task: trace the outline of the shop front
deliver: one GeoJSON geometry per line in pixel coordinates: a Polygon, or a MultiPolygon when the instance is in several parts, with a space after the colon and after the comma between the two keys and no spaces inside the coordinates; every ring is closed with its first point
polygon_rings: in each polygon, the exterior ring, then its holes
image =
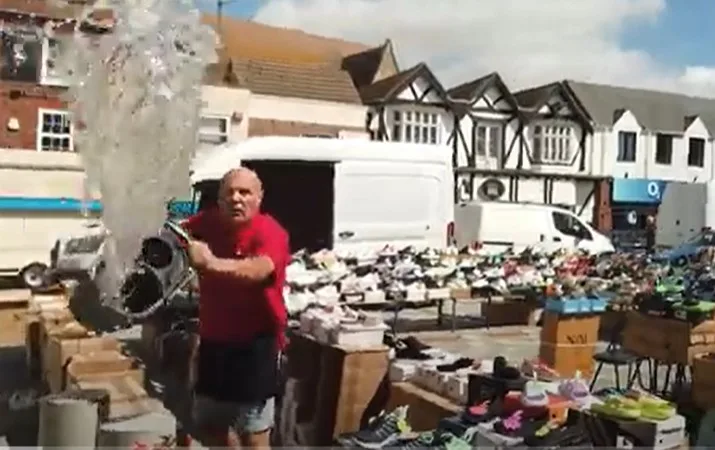
{"type": "Polygon", "coordinates": [[[612,215],[612,239],[617,248],[642,248],[645,244],[645,232],[647,216],[652,216],[657,219],[659,209],[668,183],[662,180],[621,178],[613,180],[611,193],[612,215]]]}

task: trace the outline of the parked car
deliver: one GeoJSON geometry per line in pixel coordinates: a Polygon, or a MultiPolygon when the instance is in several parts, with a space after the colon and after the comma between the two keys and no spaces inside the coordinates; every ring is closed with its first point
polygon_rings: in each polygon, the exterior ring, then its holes
{"type": "Polygon", "coordinates": [[[47,277],[55,281],[65,279],[75,279],[87,277],[93,279],[104,266],[103,255],[107,234],[106,229],[99,223],[91,223],[87,228],[85,234],[66,237],[57,240],[51,252],[51,265],[48,272],[47,277]]]}
{"type": "Polygon", "coordinates": [[[656,254],[655,259],[661,261],[668,262],[674,265],[684,265],[695,257],[705,248],[715,245],[715,231],[709,228],[703,230],[685,242],[675,247],[656,254]]]}

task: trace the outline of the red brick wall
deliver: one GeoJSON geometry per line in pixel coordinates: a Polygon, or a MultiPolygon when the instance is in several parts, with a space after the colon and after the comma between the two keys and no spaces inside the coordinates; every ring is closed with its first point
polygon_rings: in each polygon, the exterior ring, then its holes
{"type": "Polygon", "coordinates": [[[311,123],[287,121],[282,121],[267,119],[249,119],[248,132],[248,136],[267,136],[271,135],[280,136],[322,135],[337,137],[339,132],[343,130],[358,132],[363,132],[366,130],[359,128],[353,128],[338,126],[331,126],[311,123]]]}
{"type": "Polygon", "coordinates": [[[66,109],[66,104],[60,99],[61,91],[55,88],[36,86],[26,83],[0,82],[0,148],[9,149],[36,149],[37,143],[38,110],[42,108],[53,109],[66,109]],[[8,121],[14,117],[19,121],[19,130],[15,131],[8,130],[8,121]]]}

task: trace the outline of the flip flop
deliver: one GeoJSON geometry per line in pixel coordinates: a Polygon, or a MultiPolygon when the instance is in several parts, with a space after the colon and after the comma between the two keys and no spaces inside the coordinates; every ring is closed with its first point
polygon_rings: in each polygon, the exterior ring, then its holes
{"type": "Polygon", "coordinates": [[[590,406],[590,410],[601,414],[616,418],[629,420],[638,419],[641,415],[641,409],[637,401],[623,396],[611,396],[605,400],[602,404],[593,404],[590,406]]]}

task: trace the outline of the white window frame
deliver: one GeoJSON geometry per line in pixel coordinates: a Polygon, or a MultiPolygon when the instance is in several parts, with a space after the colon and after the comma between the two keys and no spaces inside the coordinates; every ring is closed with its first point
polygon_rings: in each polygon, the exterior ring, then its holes
{"type": "Polygon", "coordinates": [[[229,142],[231,133],[231,117],[229,116],[217,114],[200,114],[200,121],[204,119],[213,120],[221,120],[225,121],[225,132],[202,132],[201,127],[201,121],[199,125],[198,135],[199,143],[202,145],[216,146],[224,144],[229,142]],[[202,140],[202,135],[207,135],[209,136],[222,138],[225,140],[219,143],[213,142],[209,142],[202,140]]]}
{"type": "Polygon", "coordinates": [[[65,152],[64,150],[47,150],[42,148],[42,137],[69,138],[69,147],[66,151],[67,152],[75,152],[73,136],[74,126],[71,120],[71,116],[70,112],[66,110],[52,109],[38,108],[38,119],[36,131],[36,147],[37,151],[42,151],[53,152],[60,151],[65,152]],[[70,123],[70,134],[45,132],[42,129],[44,115],[60,115],[65,116],[70,123]]]}
{"type": "Polygon", "coordinates": [[[571,164],[576,147],[574,125],[567,122],[560,122],[551,121],[547,122],[538,122],[533,124],[531,136],[532,148],[532,154],[535,164],[543,163],[565,165],[571,164]],[[539,143],[539,150],[537,155],[536,144],[537,140],[539,143]]]}
{"type": "Polygon", "coordinates": [[[50,58],[50,41],[53,40],[59,42],[59,39],[45,38],[42,41],[40,73],[40,81],[39,79],[40,85],[66,87],[70,85],[70,81],[60,76],[54,76],[49,74],[48,62],[50,58]]]}
{"type": "Polygon", "coordinates": [[[435,145],[440,145],[442,136],[442,117],[439,111],[427,108],[413,107],[404,107],[400,108],[389,108],[390,117],[388,122],[390,126],[389,130],[390,140],[395,142],[416,143],[435,145]],[[395,130],[399,130],[399,136],[396,136],[395,130]],[[428,121],[425,123],[425,115],[428,121]],[[419,130],[415,135],[415,129],[419,130]],[[407,140],[408,132],[410,137],[407,140]],[[419,120],[415,119],[420,116],[419,120]]]}
{"type": "Polygon", "coordinates": [[[477,124],[475,128],[474,143],[474,152],[477,157],[499,159],[503,150],[502,147],[502,135],[504,132],[504,126],[499,122],[481,121],[477,118],[477,124]],[[496,138],[497,140],[496,147],[492,147],[492,130],[497,129],[496,138]],[[482,139],[484,144],[482,148],[479,144],[482,139]],[[481,136],[482,130],[484,134],[483,139],[481,136]]]}

